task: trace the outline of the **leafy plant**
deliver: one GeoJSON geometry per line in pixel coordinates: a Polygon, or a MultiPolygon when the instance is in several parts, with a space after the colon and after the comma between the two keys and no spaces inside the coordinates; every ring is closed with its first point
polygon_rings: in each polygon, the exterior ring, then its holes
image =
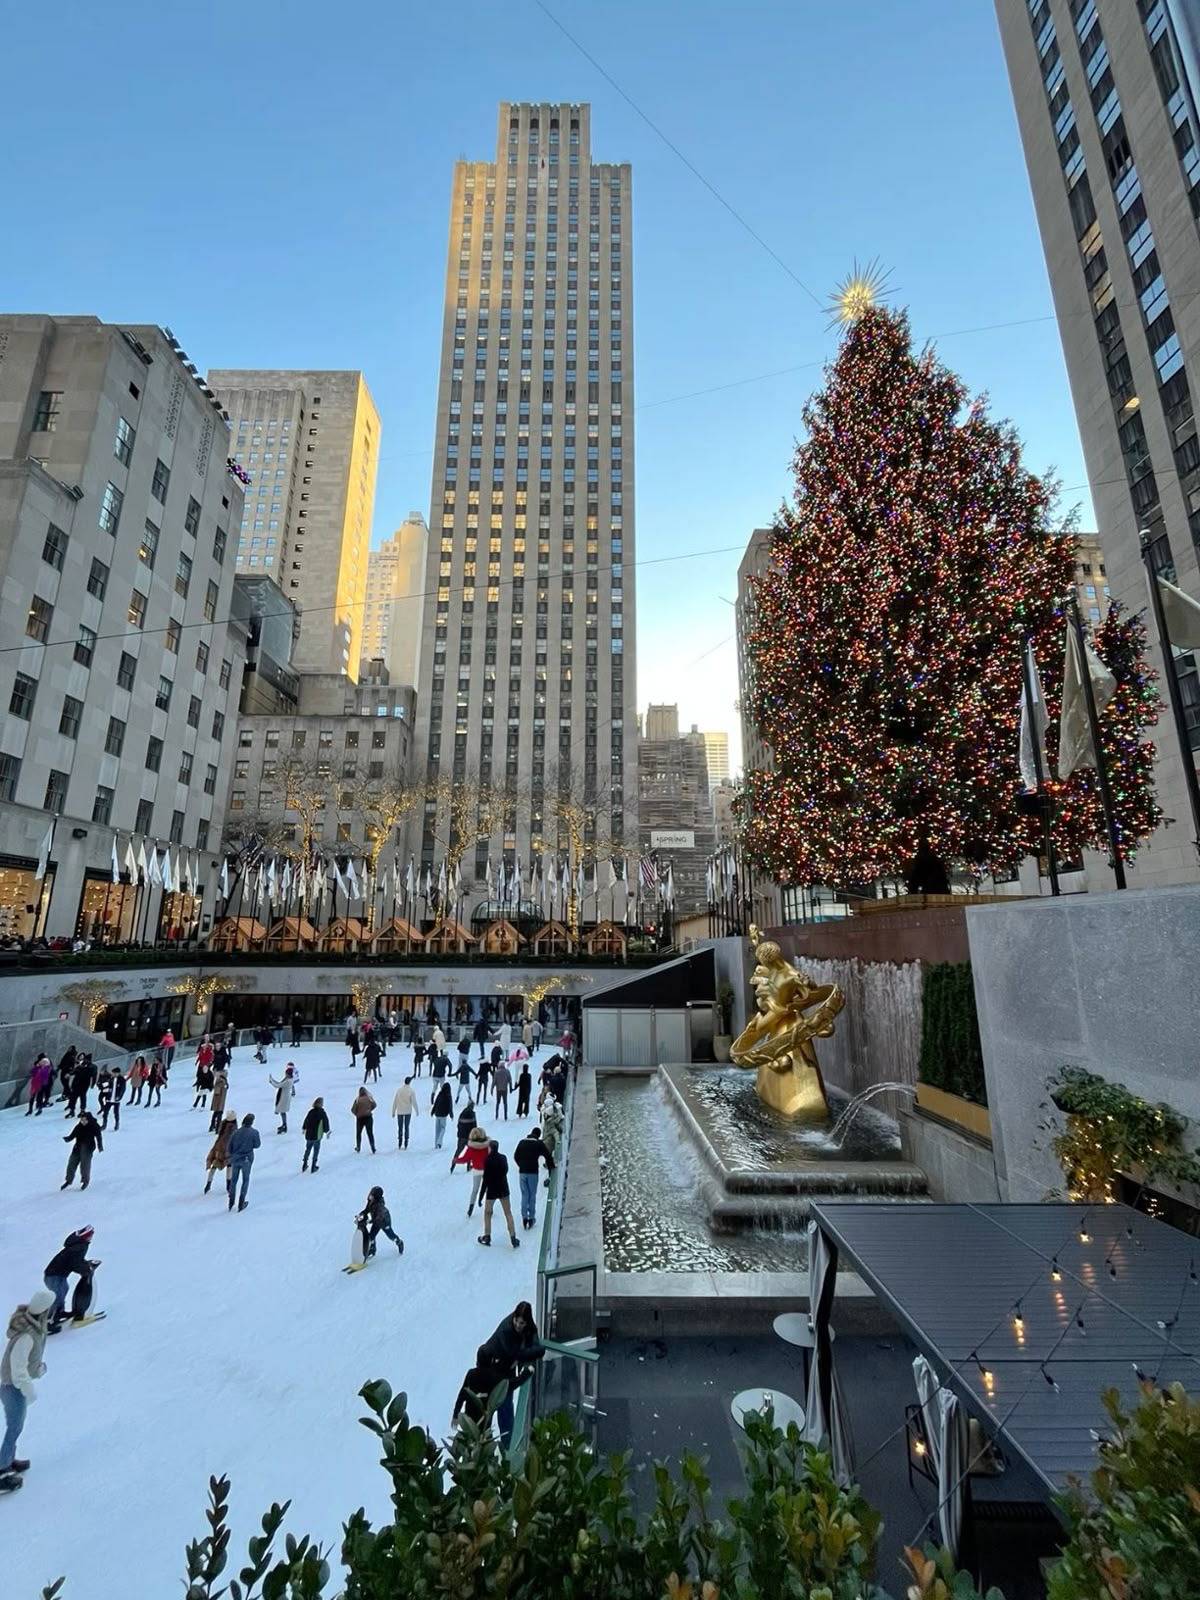
{"type": "Polygon", "coordinates": [[[1168,1105],[1148,1103],[1119,1083],[1112,1083],[1082,1068],[1065,1067],[1047,1084],[1052,1102],[1066,1117],[1065,1129],[1052,1140],[1052,1147],[1064,1173],[1068,1193],[1073,1200],[1101,1203],[1113,1198],[1116,1174],[1142,1169],[1147,1179],[1165,1178],[1176,1184],[1200,1184],[1200,1157],[1180,1148],[1180,1141],[1188,1126],[1188,1119],[1168,1105]]]}
{"type": "Polygon", "coordinates": [[[731,1032],[731,1019],[734,996],[733,988],[727,980],[721,980],[716,986],[716,1002],[720,1023],[720,1032],[726,1036],[731,1032]]]}
{"type": "Polygon", "coordinates": [[[1100,1464],[1092,1475],[1089,1497],[1078,1486],[1060,1500],[1071,1530],[1068,1542],[1049,1579],[1048,1600],[1196,1600],[1200,1593],[1200,1402],[1178,1384],[1164,1390],[1144,1381],[1139,1402],[1130,1414],[1124,1411],[1114,1390],[1103,1397],[1115,1433],[1100,1445],[1100,1464]]]}
{"type": "Polygon", "coordinates": [[[959,963],[931,963],[924,967],[922,993],[922,1030],[919,1077],[922,1082],[982,1105],[987,1105],[986,1086],[971,967],[969,962],[959,963]]]}
{"type": "Polygon", "coordinates": [[[945,1549],[939,1551],[927,1546],[920,1550],[910,1547],[905,1547],[905,1555],[915,1580],[906,1590],[906,1600],[1004,1600],[1001,1591],[991,1587],[982,1598],[968,1574],[955,1571],[951,1557],[945,1549]]]}

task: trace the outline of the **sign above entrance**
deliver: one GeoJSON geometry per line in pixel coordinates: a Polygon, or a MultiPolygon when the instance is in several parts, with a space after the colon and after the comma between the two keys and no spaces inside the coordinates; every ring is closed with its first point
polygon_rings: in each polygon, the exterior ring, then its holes
{"type": "Polygon", "coordinates": [[[651,830],[650,841],[652,849],[695,849],[695,834],[693,830],[651,830]]]}

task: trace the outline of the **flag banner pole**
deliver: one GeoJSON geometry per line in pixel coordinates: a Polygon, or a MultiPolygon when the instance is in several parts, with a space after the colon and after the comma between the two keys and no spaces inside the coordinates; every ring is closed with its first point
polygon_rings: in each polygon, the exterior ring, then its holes
{"type": "Polygon", "coordinates": [[[1031,751],[1036,781],[1035,785],[1052,896],[1060,895],[1057,858],[1052,839],[1051,816],[1052,799],[1044,792],[1045,776],[1042,755],[1042,734],[1035,722],[1035,694],[1031,664],[1032,640],[1027,636],[1022,643],[1021,654],[1026,716],[1029,722],[1031,738],[1031,751]]]}
{"type": "Polygon", "coordinates": [[[1200,778],[1197,773],[1186,722],[1181,692],[1174,664],[1174,649],[1165,615],[1158,575],[1154,568],[1149,531],[1142,529],[1140,533],[1142,559],[1146,569],[1152,608],[1164,661],[1164,673],[1178,742],[1193,821],[1194,835],[1193,844],[1200,854],[1200,778]]]}
{"type": "Polygon", "coordinates": [[[1112,868],[1117,890],[1127,889],[1126,878],[1106,761],[1103,753],[1099,719],[1090,669],[1087,656],[1087,641],[1076,595],[1072,594],[1067,601],[1079,659],[1079,667],[1093,748],[1097,778],[1110,846],[1112,868]]]}

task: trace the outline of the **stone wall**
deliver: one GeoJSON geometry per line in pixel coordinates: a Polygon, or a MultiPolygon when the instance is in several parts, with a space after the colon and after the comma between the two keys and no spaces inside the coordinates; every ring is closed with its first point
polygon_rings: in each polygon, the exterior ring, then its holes
{"type": "Polygon", "coordinates": [[[25,1089],[34,1061],[44,1051],[56,1065],[69,1046],[74,1043],[80,1051],[89,1051],[98,1066],[107,1060],[125,1060],[125,1052],[109,1043],[102,1034],[92,1034],[73,1023],[56,1018],[0,1026],[0,1110],[25,1103],[25,1089]]]}
{"type": "Polygon", "coordinates": [[[989,1145],[916,1110],[902,1109],[899,1114],[901,1145],[905,1159],[920,1167],[927,1177],[930,1197],[938,1203],[994,1203],[1001,1199],[993,1151],[989,1145]]]}
{"type": "Polygon", "coordinates": [[[863,911],[844,919],[788,926],[768,930],[788,956],[805,966],[810,958],[888,962],[960,962],[968,960],[966,910],[974,901],[963,895],[961,904],[921,906],[910,909],[891,909],[907,902],[896,900],[877,903],[881,908],[863,911]]]}
{"type": "Polygon", "coordinates": [[[1193,1120],[1192,1143],[1200,1126],[1200,1072],[1197,1068],[1200,1013],[1200,886],[1070,896],[971,909],[967,921],[997,1169],[1003,1198],[1014,1201],[1038,1200],[1063,1180],[1040,1123],[1055,1114],[1047,1102],[1046,1083],[1063,1064],[1083,1067],[1152,1101],[1165,1101],[1193,1120]]]}

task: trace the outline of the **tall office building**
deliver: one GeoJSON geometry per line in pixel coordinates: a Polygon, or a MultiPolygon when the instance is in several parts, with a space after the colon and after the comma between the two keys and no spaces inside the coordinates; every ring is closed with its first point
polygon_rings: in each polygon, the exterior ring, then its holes
{"type": "Polygon", "coordinates": [[[730,779],[729,735],[725,731],[704,731],[703,736],[705,744],[710,789],[730,779]]]}
{"type": "MultiPolygon", "coordinates": [[[[429,777],[512,785],[518,796],[504,828],[468,852],[461,869],[481,880],[488,861],[567,847],[566,831],[556,823],[555,794],[562,788],[595,813],[594,838],[603,856],[610,840],[636,840],[632,280],[630,167],[592,162],[588,105],[502,103],[495,161],[457,163],[453,184],[415,751],[429,777]]],[[[413,841],[423,863],[440,854],[446,819],[431,805],[413,841]]]]}
{"type": "Polygon", "coordinates": [[[645,734],[638,742],[639,826],[641,853],[656,859],[660,879],[665,879],[669,865],[674,883],[676,913],[699,911],[707,905],[706,876],[708,862],[716,847],[716,833],[706,758],[706,737],[695,726],[687,733],[679,734],[677,706],[655,706],[648,709],[645,734]]]}
{"type": "Polygon", "coordinates": [[[1111,590],[1108,580],[1105,554],[1099,539],[1092,533],[1080,533],[1075,539],[1075,575],[1074,586],[1082,617],[1091,625],[1097,625],[1107,613],[1111,590]]]}
{"type": "MultiPolygon", "coordinates": [[[[1200,455],[1191,385],[1200,385],[1200,163],[1197,46],[1200,29],[1194,0],[997,0],[997,11],[1111,588],[1130,611],[1142,610],[1147,601],[1138,530],[1149,531],[1155,564],[1194,596],[1200,596],[1200,455]]],[[[1157,727],[1159,797],[1169,818],[1190,815],[1181,762],[1200,745],[1200,692],[1194,658],[1186,654],[1174,663],[1191,719],[1192,752],[1181,752],[1172,720],[1165,716],[1157,727]]],[[[1188,823],[1178,819],[1140,852],[1130,882],[1193,881],[1200,873],[1188,823]]]]}
{"type": "Polygon", "coordinates": [[[369,553],[361,655],[363,663],[382,658],[393,684],[416,685],[418,670],[423,591],[428,551],[428,528],[422,514],[412,511],[389,541],[369,553]]]}
{"type": "Polygon", "coordinates": [[[203,933],[214,900],[223,803],[232,759],[247,634],[230,619],[234,569],[229,536],[241,518],[242,485],[228,469],[229,429],[221,408],[169,333],[151,325],[110,325],[89,316],[0,315],[0,715],[0,936],[73,935],[108,942],[203,933]],[[146,876],[140,888],[126,866],[131,847],[146,876]],[[169,853],[168,882],[148,864],[169,853]]]}
{"type": "Polygon", "coordinates": [[[207,378],[231,418],[234,457],[249,477],[237,554],[238,573],[268,575],[295,604],[301,621],[292,663],[296,671],[358,674],[380,436],[379,415],[360,371],[211,370],[207,378]]]}

